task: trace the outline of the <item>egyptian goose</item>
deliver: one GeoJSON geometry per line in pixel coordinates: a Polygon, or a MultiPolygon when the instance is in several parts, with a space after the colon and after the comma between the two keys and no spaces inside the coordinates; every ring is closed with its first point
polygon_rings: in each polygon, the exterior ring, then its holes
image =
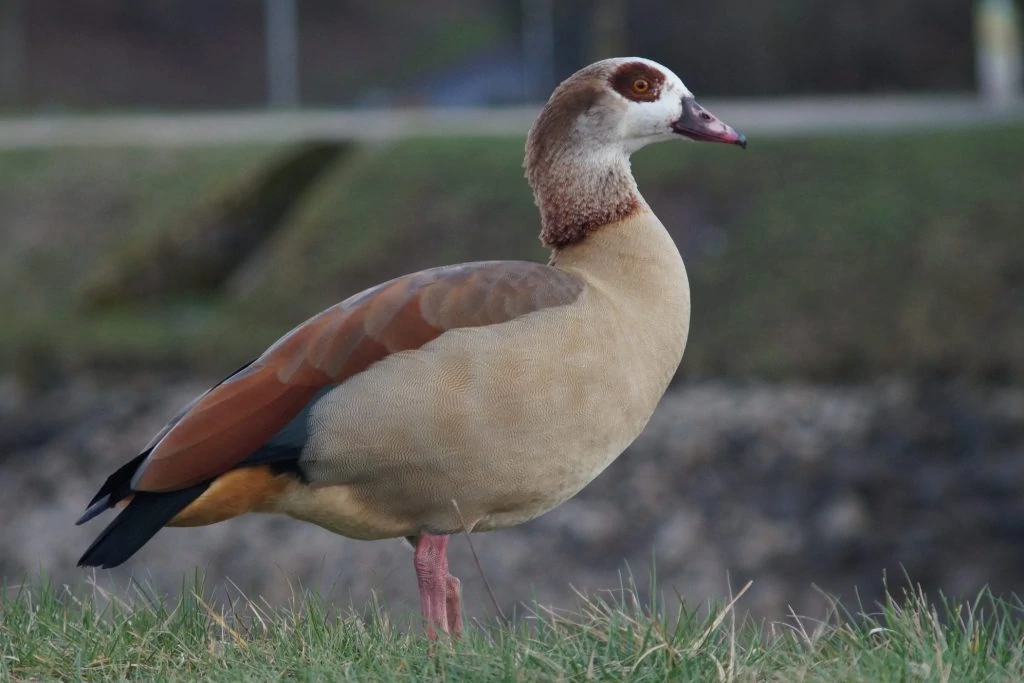
{"type": "Polygon", "coordinates": [[[78,523],[115,506],[124,508],[83,554],[79,566],[113,567],[126,561],[163,526],[207,525],[251,511],[282,513],[356,539],[408,538],[411,544],[427,634],[461,632],[459,581],[449,573],[446,552],[449,534],[503,528],[533,519],[572,497],[609,465],[642,431],[681,361],[689,328],[689,289],[683,262],[670,236],[638,192],[628,156],[649,143],[680,137],[746,146],[745,137],[703,109],[675,73],[641,57],[603,60],[580,70],[557,87],[528,134],[524,167],[541,215],[541,241],[552,250],[550,264],[508,261],[477,262],[432,269],[401,277],[355,295],[302,323],[252,361],[182,409],[139,455],[109,476],[78,523]]]}

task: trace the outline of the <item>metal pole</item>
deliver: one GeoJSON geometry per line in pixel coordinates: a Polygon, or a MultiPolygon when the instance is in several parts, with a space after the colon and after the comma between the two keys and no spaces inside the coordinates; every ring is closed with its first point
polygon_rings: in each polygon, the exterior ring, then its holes
{"type": "Polygon", "coordinates": [[[22,18],[22,0],[0,0],[0,104],[19,105],[24,78],[25,60],[25,29],[22,18]]]}
{"type": "Polygon", "coordinates": [[[296,0],[265,0],[265,35],[267,90],[267,102],[270,107],[297,107],[300,101],[299,58],[298,48],[299,44],[296,0]]]}
{"type": "Polygon", "coordinates": [[[976,62],[978,86],[982,100],[989,106],[998,109],[1010,108],[1024,100],[1024,55],[1022,51],[1022,34],[1020,10],[1012,0],[979,0],[975,11],[976,51],[976,62]]]}
{"type": "Polygon", "coordinates": [[[597,0],[593,12],[593,27],[589,49],[591,61],[628,54],[627,46],[628,42],[627,30],[629,14],[629,4],[627,0],[597,0]]]}
{"type": "Polygon", "coordinates": [[[522,11],[523,17],[522,40],[524,75],[524,93],[528,99],[545,99],[554,84],[555,75],[554,56],[554,33],[553,0],[523,0],[522,11]]]}

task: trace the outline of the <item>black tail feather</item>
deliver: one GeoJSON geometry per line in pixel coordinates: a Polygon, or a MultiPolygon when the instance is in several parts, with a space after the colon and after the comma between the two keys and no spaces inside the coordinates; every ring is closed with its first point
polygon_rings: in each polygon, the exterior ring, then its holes
{"type": "MultiPolygon", "coordinates": [[[[180,511],[201,495],[210,485],[209,481],[182,490],[162,493],[137,492],[127,506],[101,533],[88,548],[78,562],[78,566],[95,566],[107,569],[120,565],[136,552],[180,511]]],[[[93,504],[101,503],[102,489],[93,504]]],[[[117,476],[120,470],[111,479],[117,476]]]]}

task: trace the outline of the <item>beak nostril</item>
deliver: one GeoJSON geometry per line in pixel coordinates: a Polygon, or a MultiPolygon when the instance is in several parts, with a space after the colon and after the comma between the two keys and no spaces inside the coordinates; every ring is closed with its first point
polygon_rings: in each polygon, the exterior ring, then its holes
{"type": "Polygon", "coordinates": [[[707,121],[711,121],[712,117],[709,113],[705,112],[701,112],[700,117],[702,120],[707,121]]]}

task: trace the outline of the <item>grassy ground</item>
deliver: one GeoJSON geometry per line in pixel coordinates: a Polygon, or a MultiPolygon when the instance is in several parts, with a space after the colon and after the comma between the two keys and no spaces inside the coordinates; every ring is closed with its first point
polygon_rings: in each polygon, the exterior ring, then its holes
{"type": "Polygon", "coordinates": [[[539,607],[513,627],[473,625],[461,641],[429,643],[417,628],[399,628],[380,605],[370,605],[362,615],[340,615],[314,597],[304,596],[288,608],[274,609],[239,597],[229,609],[215,609],[192,594],[173,606],[140,597],[132,604],[115,601],[99,612],[93,598],[82,600],[56,589],[40,587],[11,592],[0,604],[0,677],[4,680],[418,680],[515,681],[565,680],[652,681],[675,680],[724,681],[1018,681],[1024,673],[1024,623],[1019,602],[1007,603],[984,594],[970,604],[932,604],[919,592],[908,593],[868,610],[849,612],[837,605],[826,621],[792,618],[785,623],[763,624],[738,619],[731,603],[704,610],[683,609],[666,616],[657,605],[640,605],[630,590],[580,600],[577,610],[556,614],[539,607]]]}
{"type": "MultiPolygon", "coordinates": [[[[27,374],[40,373],[45,375],[105,349],[111,336],[148,361],[162,358],[184,333],[149,327],[145,321],[150,317],[168,318],[165,311],[131,316],[125,325],[116,319],[93,319],[82,310],[79,288],[102,262],[164,230],[173,230],[181,219],[190,214],[199,198],[228,191],[234,182],[267,163],[275,150],[268,148],[213,148],[172,150],[146,149],[17,151],[0,153],[0,310],[7,321],[0,328],[0,368],[18,367],[27,374]]],[[[191,330],[198,325],[179,322],[177,327],[191,330]]]]}
{"type": "MultiPolygon", "coordinates": [[[[694,300],[692,332],[683,371],[695,375],[782,376],[832,380],[897,372],[1024,381],[1024,168],[1024,126],[910,134],[754,140],[748,152],[709,145],[661,145],[639,153],[633,163],[641,190],[675,236],[688,263],[694,300]]],[[[4,260],[0,305],[8,323],[0,333],[0,366],[170,363],[222,371],[251,355],[303,318],[370,284],[418,268],[469,259],[546,257],[536,241],[537,215],[520,167],[522,143],[519,139],[433,139],[362,148],[328,171],[285,218],[269,242],[222,290],[179,298],[172,293],[158,305],[93,314],[82,310],[78,284],[112,251],[134,235],[177,229],[198,202],[209,201],[268,161],[273,149],[66,151],[0,154],[0,202],[4,207],[0,238],[16,244],[4,260]]]]}

